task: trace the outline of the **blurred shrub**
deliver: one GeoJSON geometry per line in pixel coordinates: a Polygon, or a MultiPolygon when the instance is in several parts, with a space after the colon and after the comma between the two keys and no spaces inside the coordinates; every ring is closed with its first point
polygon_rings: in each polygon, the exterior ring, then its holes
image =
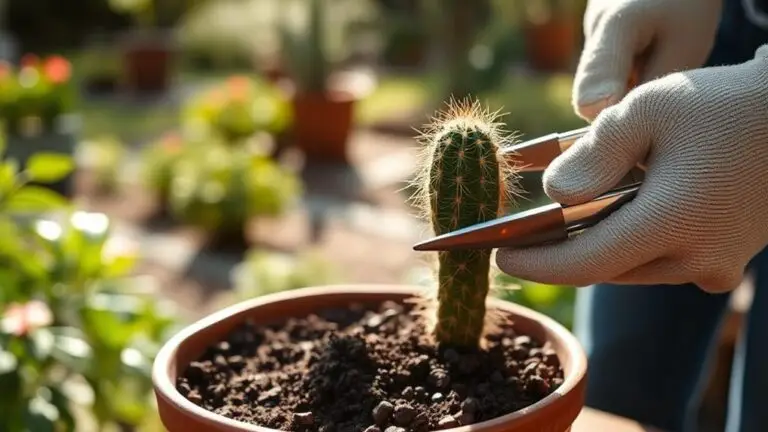
{"type": "Polygon", "coordinates": [[[294,203],[302,189],[298,177],[265,155],[255,154],[243,149],[236,149],[212,142],[190,148],[174,163],[169,194],[171,212],[178,220],[198,226],[210,232],[229,233],[240,232],[247,221],[257,216],[278,216],[294,203]]]}
{"type": "Polygon", "coordinates": [[[184,108],[182,122],[185,130],[199,139],[210,137],[214,139],[222,139],[227,143],[238,145],[258,132],[265,132],[272,135],[282,133],[289,125],[292,113],[290,103],[278,88],[266,82],[238,75],[228,77],[223,84],[217,85],[194,96],[184,108]]]}
{"type": "Polygon", "coordinates": [[[161,201],[167,200],[169,196],[170,187],[173,176],[173,170],[176,163],[188,148],[183,136],[179,133],[175,132],[168,132],[155,142],[151,143],[142,149],[141,156],[141,172],[142,184],[158,196],[161,201]]]}
{"type": "Polygon", "coordinates": [[[64,114],[68,114],[74,109],[76,93],[71,81],[71,64],[66,58],[59,56],[52,56],[42,59],[32,54],[26,54],[22,60],[20,67],[16,68],[7,63],[0,63],[0,115],[6,123],[6,130],[10,133],[18,133],[29,120],[39,121],[45,129],[49,130],[53,128],[54,121],[64,114]]]}
{"type": "Polygon", "coordinates": [[[205,68],[227,69],[232,68],[252,68],[259,59],[273,56],[279,51],[279,39],[275,26],[280,6],[279,1],[267,0],[218,0],[207,2],[188,13],[181,21],[177,29],[177,37],[184,58],[193,65],[205,68]]]}
{"type": "Polygon", "coordinates": [[[498,88],[483,94],[480,99],[484,101],[494,110],[498,109],[505,115],[503,119],[509,130],[520,134],[522,139],[530,139],[538,136],[586,126],[586,123],[575,114],[570,102],[572,85],[572,77],[568,75],[531,75],[519,74],[510,74],[498,88]]]}
{"type": "Polygon", "coordinates": [[[83,141],[79,143],[77,153],[82,156],[89,171],[94,177],[96,187],[99,192],[108,193],[115,191],[119,184],[120,174],[127,156],[127,151],[123,142],[116,137],[111,135],[104,135],[83,141]]]}
{"type": "Polygon", "coordinates": [[[540,312],[554,319],[569,329],[572,329],[575,309],[576,287],[544,284],[527,281],[501,273],[496,278],[497,296],[504,299],[540,312]]]}
{"type": "Polygon", "coordinates": [[[64,156],[39,153],[20,171],[13,160],[0,164],[0,291],[0,388],[0,430],[12,432],[32,431],[83,430],[80,420],[94,420],[101,429],[111,424],[126,427],[140,424],[151,411],[151,367],[154,356],[174,322],[167,305],[157,299],[156,294],[128,276],[136,259],[136,247],[111,235],[110,222],[106,215],[70,211],[67,201],[47,189],[27,185],[28,181],[53,182],[67,175],[75,165],[64,156]]]}
{"type": "Polygon", "coordinates": [[[304,251],[294,255],[258,250],[251,250],[246,257],[232,272],[232,280],[235,291],[235,302],[268,294],[306,287],[339,283],[341,279],[339,270],[334,264],[318,251],[304,251]]]}

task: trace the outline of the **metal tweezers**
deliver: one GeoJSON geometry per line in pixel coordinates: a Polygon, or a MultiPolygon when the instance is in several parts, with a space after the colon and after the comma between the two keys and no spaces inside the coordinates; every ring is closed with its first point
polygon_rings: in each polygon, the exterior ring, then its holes
{"type": "MultiPolygon", "coordinates": [[[[506,247],[525,247],[562,241],[601,221],[614,211],[635,197],[645,174],[645,169],[641,164],[631,170],[613,189],[598,197],[585,203],[573,205],[549,204],[450,232],[416,244],[413,250],[422,251],[438,251],[472,249],[492,249],[506,247]]],[[[543,171],[558,156],[580,138],[590,132],[588,127],[561,133],[555,133],[521,143],[506,149],[502,153],[505,158],[509,158],[519,167],[521,172],[530,172],[543,171]]]]}

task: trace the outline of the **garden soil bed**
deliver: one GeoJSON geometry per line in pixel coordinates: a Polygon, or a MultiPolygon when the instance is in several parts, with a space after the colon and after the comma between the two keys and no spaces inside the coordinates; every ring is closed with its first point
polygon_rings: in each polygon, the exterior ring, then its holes
{"type": "Polygon", "coordinates": [[[191,364],[177,382],[177,388],[187,399],[206,409],[237,420],[281,430],[339,432],[365,431],[396,432],[438,430],[479,422],[511,413],[534,403],[554,391],[563,381],[563,371],[553,350],[516,331],[511,320],[499,320],[502,324],[485,337],[486,349],[474,352],[462,352],[448,348],[436,349],[426,334],[423,317],[410,313],[412,306],[386,302],[375,310],[360,306],[328,311],[267,326],[247,322],[191,364]]]}

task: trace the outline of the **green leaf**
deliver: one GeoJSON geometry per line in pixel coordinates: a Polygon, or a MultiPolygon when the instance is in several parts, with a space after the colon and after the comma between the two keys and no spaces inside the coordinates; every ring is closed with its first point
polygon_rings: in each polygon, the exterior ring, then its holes
{"type": "Polygon", "coordinates": [[[32,155],[26,164],[26,172],[31,180],[44,183],[52,183],[63,179],[74,170],[75,166],[74,161],[69,157],[65,155],[53,153],[41,153],[43,152],[32,155]]]}
{"type": "Polygon", "coordinates": [[[23,384],[22,378],[16,357],[8,351],[0,350],[0,387],[3,391],[0,391],[0,430],[7,428],[11,429],[11,425],[21,420],[19,416],[23,409],[24,399],[21,393],[23,384]]]}
{"type": "Polygon", "coordinates": [[[16,182],[16,176],[18,172],[18,168],[17,164],[15,160],[11,160],[0,163],[0,192],[4,195],[14,188],[16,182]]]}
{"type": "Polygon", "coordinates": [[[92,349],[82,332],[75,328],[65,327],[60,327],[56,328],[51,328],[50,331],[54,336],[54,343],[52,355],[57,361],[72,371],[79,373],[83,373],[88,370],[93,354],[92,349]]]}
{"type": "Polygon", "coordinates": [[[26,426],[30,431],[49,432],[56,432],[57,428],[57,423],[60,417],[59,411],[56,406],[38,395],[29,401],[25,415],[25,420],[26,426]]]}
{"type": "Polygon", "coordinates": [[[48,328],[40,328],[33,332],[28,340],[29,344],[28,347],[28,351],[36,361],[43,363],[48,358],[54,346],[54,336],[48,328]]]}
{"type": "Polygon", "coordinates": [[[30,185],[23,188],[14,193],[9,199],[6,205],[9,211],[32,212],[40,212],[58,209],[69,206],[68,200],[59,194],[46,188],[30,185]]]}
{"type": "Polygon", "coordinates": [[[9,352],[4,350],[0,350],[0,376],[16,372],[18,362],[16,358],[13,354],[9,352]]]}
{"type": "Polygon", "coordinates": [[[51,398],[50,402],[56,407],[59,413],[60,421],[64,424],[65,428],[64,430],[76,430],[76,423],[70,407],[70,401],[66,394],[58,387],[50,387],[51,394],[51,398]]]}

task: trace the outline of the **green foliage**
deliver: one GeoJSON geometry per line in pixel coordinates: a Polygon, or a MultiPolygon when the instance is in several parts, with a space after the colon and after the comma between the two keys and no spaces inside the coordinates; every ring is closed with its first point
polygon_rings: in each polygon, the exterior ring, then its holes
{"type": "Polygon", "coordinates": [[[43,128],[52,129],[56,119],[63,115],[71,112],[75,104],[76,92],[71,81],[71,66],[68,60],[60,56],[51,56],[42,60],[31,54],[25,55],[19,68],[15,68],[6,63],[0,63],[0,114],[6,125],[6,130],[10,133],[17,133],[24,132],[27,125],[41,124],[43,128]]]}
{"type": "Polygon", "coordinates": [[[180,160],[187,150],[188,146],[181,134],[174,132],[168,132],[157,141],[143,148],[141,156],[141,171],[142,181],[145,186],[156,193],[161,200],[165,200],[169,195],[170,187],[173,176],[174,165],[180,160]]]}
{"type": "Polygon", "coordinates": [[[104,135],[87,140],[79,143],[78,150],[86,159],[85,163],[89,171],[94,174],[96,186],[100,191],[107,192],[112,192],[117,188],[120,179],[119,176],[127,155],[127,151],[123,142],[113,135],[104,135]]]}
{"type": "Polygon", "coordinates": [[[257,216],[276,216],[282,214],[289,205],[293,204],[301,191],[300,182],[295,175],[266,156],[252,153],[244,149],[236,149],[215,143],[211,143],[189,151],[174,163],[170,193],[170,204],[173,215],[181,221],[202,227],[207,230],[221,232],[232,230],[240,231],[247,220],[257,216]]]}
{"type": "Polygon", "coordinates": [[[492,109],[502,109],[507,115],[505,119],[507,129],[518,131],[526,139],[555,132],[583,127],[588,125],[575,114],[571,102],[571,92],[573,85],[573,76],[566,74],[552,74],[545,76],[533,76],[518,74],[508,76],[497,89],[483,93],[482,97],[492,109]]]}
{"type": "Polygon", "coordinates": [[[73,171],[75,167],[74,162],[70,157],[60,154],[52,154],[38,153],[30,157],[27,163],[27,175],[31,181],[46,183],[54,182],[63,178],[73,171]]]}
{"type": "Polygon", "coordinates": [[[495,284],[501,298],[532,309],[551,317],[569,329],[573,328],[576,288],[571,286],[550,285],[527,281],[501,273],[496,276],[495,284]]]}
{"type": "Polygon", "coordinates": [[[136,20],[139,25],[146,26],[151,26],[155,24],[155,8],[156,6],[154,0],[109,0],[110,7],[117,13],[129,14],[136,20]]]}
{"type": "MultiPolygon", "coordinates": [[[[425,137],[426,147],[423,172],[418,178],[421,185],[417,196],[436,236],[471,225],[491,220],[498,216],[511,192],[508,183],[512,169],[498,153],[505,138],[490,114],[481,110],[479,104],[466,100],[449,104],[449,109],[440,114],[425,137]]],[[[474,347],[478,344],[484,330],[486,313],[485,304],[490,285],[490,262],[491,250],[444,251],[438,254],[438,285],[435,336],[438,342],[454,345],[474,347]]]]}
{"type": "Polygon", "coordinates": [[[259,250],[251,250],[243,262],[239,264],[232,274],[236,295],[235,301],[251,298],[273,293],[313,286],[333,284],[340,282],[340,273],[323,254],[313,251],[302,252],[297,255],[282,254],[259,250]]]}
{"type": "Polygon", "coordinates": [[[185,130],[200,137],[209,137],[222,140],[230,144],[241,144],[259,132],[274,134],[282,133],[290,123],[291,115],[290,104],[278,89],[268,83],[251,79],[244,76],[235,75],[230,77],[223,83],[206,90],[192,99],[184,109],[183,120],[185,130]]]}
{"type": "MultiPolygon", "coordinates": [[[[72,161],[61,155],[49,153],[37,153],[30,158],[26,166],[19,170],[18,163],[15,159],[4,159],[0,164],[0,212],[7,215],[34,212],[47,211],[66,208],[69,204],[65,198],[46,188],[29,184],[33,181],[40,183],[53,183],[66,177],[74,168],[72,161]]],[[[6,143],[3,137],[0,146],[0,156],[4,156],[6,143]]]]}
{"type": "Polygon", "coordinates": [[[151,394],[150,368],[155,354],[172,322],[172,318],[159,312],[169,310],[155,296],[128,277],[136,258],[135,248],[111,236],[110,223],[104,214],[71,211],[67,202],[46,189],[28,186],[30,179],[54,181],[67,174],[71,164],[56,156],[39,154],[21,171],[13,160],[0,164],[0,283],[3,288],[0,292],[0,388],[0,430],[12,432],[78,429],[77,405],[87,409],[101,427],[111,422],[120,422],[126,425],[140,424],[148,413],[147,399],[151,394]]]}
{"type": "Polygon", "coordinates": [[[378,16],[377,9],[371,1],[365,0],[278,0],[283,14],[277,25],[281,49],[281,59],[287,67],[292,78],[296,83],[299,91],[321,93],[326,91],[329,77],[337,65],[347,59],[355,48],[355,40],[365,40],[366,30],[374,27],[378,16]]]}

